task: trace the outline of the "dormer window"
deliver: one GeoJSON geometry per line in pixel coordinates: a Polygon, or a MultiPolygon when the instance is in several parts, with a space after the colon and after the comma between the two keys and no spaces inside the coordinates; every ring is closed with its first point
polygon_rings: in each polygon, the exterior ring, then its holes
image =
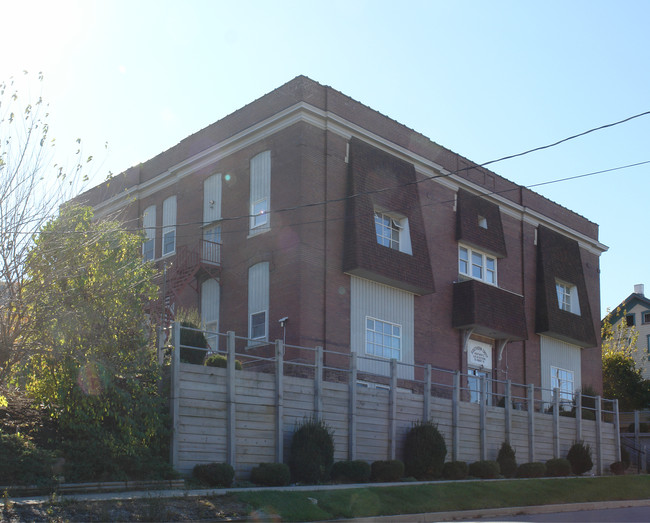
{"type": "Polygon", "coordinates": [[[487,219],[483,216],[478,215],[478,226],[483,229],[487,229],[488,228],[487,219]]]}
{"type": "Polygon", "coordinates": [[[395,214],[376,210],[374,214],[375,216],[375,228],[377,241],[380,245],[403,252],[408,254],[412,254],[408,219],[395,214]]]}
{"type": "Polygon", "coordinates": [[[580,315],[580,309],[578,295],[576,286],[556,279],[556,289],[559,309],[578,315],[580,315]]]}
{"type": "Polygon", "coordinates": [[[479,280],[492,285],[497,285],[497,267],[496,258],[487,254],[472,248],[459,245],[459,274],[471,278],[479,280]]]}

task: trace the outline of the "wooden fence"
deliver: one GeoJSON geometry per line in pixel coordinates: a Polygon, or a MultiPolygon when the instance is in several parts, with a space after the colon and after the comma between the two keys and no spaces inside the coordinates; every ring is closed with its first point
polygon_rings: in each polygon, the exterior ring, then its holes
{"type": "MultiPolygon", "coordinates": [[[[447,460],[475,461],[483,459],[495,460],[501,443],[507,440],[515,450],[518,463],[565,457],[573,442],[583,440],[592,447],[596,474],[609,470],[609,464],[620,459],[620,447],[617,404],[612,402],[613,410],[603,411],[601,397],[593,398],[595,420],[561,416],[559,392],[555,391],[552,413],[538,412],[540,390],[532,385],[526,386],[525,410],[514,410],[521,402],[514,401],[511,392],[516,385],[502,381],[505,399],[502,407],[489,405],[486,380],[480,382],[481,402],[462,401],[468,390],[462,385],[467,376],[453,372],[448,397],[437,397],[429,368],[418,393],[398,385],[397,362],[392,361],[390,375],[379,388],[360,387],[355,354],[349,355],[349,368],[336,370],[348,379],[330,382],[322,378],[331,369],[323,366],[323,349],[314,349],[315,363],[304,366],[312,368],[313,378],[285,375],[284,347],[282,341],[275,342],[275,355],[265,358],[266,370],[257,370],[235,369],[234,360],[247,357],[237,352],[234,332],[227,335],[228,368],[220,368],[181,363],[179,329],[175,329],[172,363],[172,387],[171,400],[173,424],[172,463],[179,472],[188,474],[197,463],[226,462],[234,466],[238,478],[247,478],[252,468],[263,462],[287,462],[292,434],[301,422],[309,418],[322,419],[334,432],[335,460],[358,459],[369,461],[402,458],[404,437],[415,421],[430,420],[436,423],[447,444],[447,460]]],[[[583,411],[578,398],[577,412],[583,411]]]]}

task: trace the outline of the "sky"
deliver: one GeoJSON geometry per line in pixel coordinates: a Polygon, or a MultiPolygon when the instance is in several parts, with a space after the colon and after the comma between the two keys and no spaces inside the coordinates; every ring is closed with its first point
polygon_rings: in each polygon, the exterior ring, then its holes
{"type": "MultiPolygon", "coordinates": [[[[18,76],[28,83],[28,94],[41,94],[49,104],[50,135],[57,138],[57,155],[72,156],[81,137],[84,153],[94,157],[88,188],[153,156],[301,74],[332,87],[479,164],[555,142],[566,137],[650,111],[650,2],[644,0],[590,1],[351,0],[303,1],[111,0],[0,0],[1,25],[0,80],[18,76]],[[35,82],[39,71],[44,73],[43,83],[35,82]]],[[[533,190],[600,225],[600,241],[610,248],[601,257],[601,317],[631,294],[635,284],[644,283],[650,296],[650,244],[645,229],[650,182],[650,163],[558,183],[561,179],[650,161],[650,114],[527,155],[489,165],[495,173],[524,186],[539,184],[533,190]]]]}

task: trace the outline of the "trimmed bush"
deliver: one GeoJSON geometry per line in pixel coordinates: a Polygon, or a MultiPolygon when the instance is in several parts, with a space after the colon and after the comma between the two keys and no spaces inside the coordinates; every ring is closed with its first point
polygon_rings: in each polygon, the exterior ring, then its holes
{"type": "Polygon", "coordinates": [[[371,468],[371,480],[375,482],[392,482],[399,481],[404,475],[405,466],[403,462],[399,460],[380,460],[372,463],[371,468]]]}
{"type": "Polygon", "coordinates": [[[570,476],[572,472],[571,464],[567,459],[561,458],[551,459],[546,462],[546,475],[550,477],[557,477],[570,476]]]}
{"type": "Polygon", "coordinates": [[[412,476],[419,480],[426,480],[438,478],[442,475],[442,471],[447,451],[444,439],[434,424],[430,422],[418,422],[413,425],[406,437],[404,445],[404,455],[405,475],[412,476]]]}
{"type": "MultiPolygon", "coordinates": [[[[223,355],[219,354],[212,354],[207,356],[203,362],[204,365],[213,367],[222,368],[227,368],[227,357],[223,355]]],[[[235,366],[236,370],[242,370],[242,365],[239,360],[235,360],[235,366]]]]}
{"type": "Polygon", "coordinates": [[[461,480],[466,478],[468,474],[468,466],[466,462],[462,461],[451,461],[445,463],[443,467],[442,474],[445,479],[456,480],[461,480]]]}
{"type": "Polygon", "coordinates": [[[332,432],[323,422],[310,419],[303,422],[293,434],[290,452],[290,468],[292,477],[295,482],[312,484],[326,481],[330,478],[330,473],[333,462],[334,448],[332,432]]]}
{"type": "Polygon", "coordinates": [[[231,485],[234,478],[234,470],[232,466],[226,463],[211,463],[207,464],[198,464],[194,466],[192,474],[195,479],[211,487],[221,486],[222,487],[228,487],[231,485]]]}
{"type": "Polygon", "coordinates": [[[517,469],[516,478],[540,478],[546,476],[546,465],[542,462],[528,462],[520,465],[517,469]]]}
{"type": "Polygon", "coordinates": [[[580,475],[589,471],[593,466],[591,447],[583,442],[575,442],[568,451],[567,458],[571,465],[572,472],[577,475],[580,475]]]}
{"type": "Polygon", "coordinates": [[[202,331],[193,329],[198,329],[197,325],[191,321],[181,321],[180,340],[181,347],[180,350],[180,361],[184,363],[198,364],[202,364],[207,353],[208,342],[202,331]]]}
{"type": "Polygon", "coordinates": [[[282,486],[289,485],[291,477],[289,466],[283,463],[261,463],[259,466],[255,467],[251,470],[251,481],[257,485],[266,486],[282,486]]]}
{"type": "Polygon", "coordinates": [[[613,474],[618,475],[623,475],[628,467],[625,462],[621,461],[617,461],[619,462],[615,462],[610,465],[610,470],[613,474]]]}
{"type": "Polygon", "coordinates": [[[469,476],[470,476],[482,479],[493,479],[499,477],[500,471],[499,465],[496,461],[485,460],[472,463],[469,466],[469,476]]]}
{"type": "Polygon", "coordinates": [[[503,442],[498,453],[497,460],[496,460],[499,465],[501,474],[506,477],[511,478],[516,474],[517,466],[515,454],[515,450],[506,442],[503,442]]]}
{"type": "Polygon", "coordinates": [[[360,460],[353,460],[351,461],[341,461],[334,463],[331,472],[331,479],[336,482],[343,483],[366,483],[370,481],[371,473],[371,467],[366,461],[360,460]]]}
{"type": "Polygon", "coordinates": [[[631,459],[628,451],[625,447],[621,447],[621,460],[625,465],[626,470],[630,466],[631,462],[631,459]]]}

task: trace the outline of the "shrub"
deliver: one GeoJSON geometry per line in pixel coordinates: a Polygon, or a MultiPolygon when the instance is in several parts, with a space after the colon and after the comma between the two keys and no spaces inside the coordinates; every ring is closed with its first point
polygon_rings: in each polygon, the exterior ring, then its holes
{"type": "Polygon", "coordinates": [[[541,462],[528,462],[520,465],[517,469],[516,477],[521,478],[538,478],[546,476],[546,465],[541,462]]]}
{"type": "Polygon", "coordinates": [[[567,459],[561,458],[551,459],[546,462],[546,475],[552,477],[557,477],[570,476],[572,472],[571,464],[567,459]]]}
{"type": "Polygon", "coordinates": [[[193,477],[199,481],[211,487],[219,486],[224,487],[229,487],[232,483],[234,476],[234,470],[232,466],[226,463],[211,463],[207,464],[198,464],[193,467],[193,477]]]}
{"type": "Polygon", "coordinates": [[[591,447],[583,442],[575,442],[568,451],[567,458],[571,465],[572,472],[577,475],[580,475],[588,471],[593,467],[591,447]]]}
{"type": "Polygon", "coordinates": [[[610,467],[611,472],[616,475],[621,475],[625,474],[625,472],[629,465],[622,461],[618,461],[611,464],[610,467]]]}
{"type": "Polygon", "coordinates": [[[360,460],[353,460],[351,461],[341,461],[334,463],[331,472],[331,479],[336,482],[345,483],[366,483],[370,480],[371,474],[371,467],[366,461],[360,460]]]}
{"type": "Polygon", "coordinates": [[[512,477],[516,474],[517,468],[515,453],[514,449],[507,442],[503,442],[498,453],[497,460],[496,460],[499,465],[501,474],[508,478],[512,477]]]}
{"type": "MultiPolygon", "coordinates": [[[[642,421],[639,425],[639,432],[641,433],[645,433],[650,432],[650,424],[643,422],[642,421]]],[[[628,427],[628,432],[633,433],[635,432],[635,423],[631,423],[628,427]]]]}
{"type": "Polygon", "coordinates": [[[625,465],[626,470],[630,466],[631,462],[631,459],[628,451],[625,447],[621,447],[621,460],[625,465]]]}
{"type": "Polygon", "coordinates": [[[293,434],[290,452],[290,468],[294,482],[311,483],[318,483],[328,480],[333,462],[334,447],[332,431],[322,422],[310,419],[303,422],[293,434]]]}
{"type": "Polygon", "coordinates": [[[180,334],[180,361],[185,363],[198,364],[202,364],[207,352],[208,342],[202,331],[193,329],[198,329],[197,324],[192,321],[185,320],[180,322],[181,327],[180,334]]]}
{"type": "Polygon", "coordinates": [[[0,485],[30,485],[34,484],[45,485],[53,482],[52,465],[54,461],[52,453],[38,448],[27,438],[19,434],[8,434],[0,433],[0,478],[0,485]]]}
{"type": "MultiPolygon", "coordinates": [[[[227,357],[223,355],[219,354],[212,354],[207,356],[203,362],[204,365],[213,367],[222,368],[227,368],[227,357]]],[[[236,370],[242,370],[242,365],[239,360],[235,360],[235,366],[236,370]]]]}
{"type": "Polygon", "coordinates": [[[447,451],[444,439],[434,424],[430,422],[426,422],[422,423],[418,422],[411,428],[406,437],[404,447],[404,462],[406,475],[415,477],[419,480],[425,480],[437,478],[441,476],[444,463],[447,451]]]}
{"type": "Polygon", "coordinates": [[[251,470],[251,481],[257,485],[268,486],[282,486],[289,485],[291,477],[288,465],[281,463],[262,463],[251,470]]]}
{"type": "Polygon", "coordinates": [[[496,461],[485,460],[472,463],[469,466],[469,475],[473,477],[484,479],[493,479],[498,477],[500,473],[499,465],[496,461]]]}
{"type": "Polygon", "coordinates": [[[390,482],[399,481],[404,475],[405,466],[403,462],[399,460],[380,460],[372,463],[371,468],[371,480],[375,482],[390,482]]]}
{"type": "Polygon", "coordinates": [[[445,479],[456,480],[461,480],[466,478],[468,474],[468,466],[466,462],[462,461],[451,461],[445,463],[443,467],[442,474],[445,479]]]}

